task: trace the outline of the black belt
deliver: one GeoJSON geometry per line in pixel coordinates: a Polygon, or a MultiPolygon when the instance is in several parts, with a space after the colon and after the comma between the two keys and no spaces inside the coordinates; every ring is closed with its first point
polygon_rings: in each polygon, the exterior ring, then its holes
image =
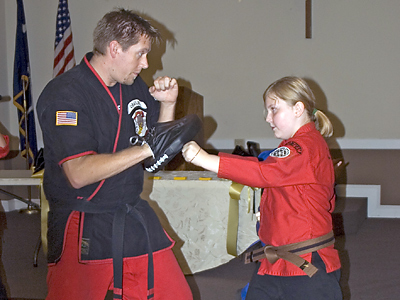
{"type": "Polygon", "coordinates": [[[148,280],[147,299],[150,299],[154,297],[154,270],[152,250],[149,234],[143,217],[139,211],[133,206],[127,204],[118,208],[114,215],[112,240],[113,244],[112,250],[113,256],[114,284],[114,299],[122,299],[122,292],[123,270],[123,250],[125,219],[127,214],[133,214],[140,222],[143,226],[145,230],[148,243],[148,280]]]}
{"type": "Polygon", "coordinates": [[[135,208],[135,204],[124,203],[120,204],[112,204],[108,203],[102,204],[92,202],[80,199],[81,200],[70,200],[60,208],[57,209],[78,211],[88,213],[102,213],[113,212],[114,214],[112,233],[112,245],[113,267],[114,282],[113,299],[122,299],[123,289],[122,291],[123,273],[123,253],[125,221],[126,215],[131,214],[137,218],[144,228],[148,242],[148,282],[147,299],[152,299],[154,296],[154,273],[153,254],[148,230],[143,217],[141,213],[135,208]]]}

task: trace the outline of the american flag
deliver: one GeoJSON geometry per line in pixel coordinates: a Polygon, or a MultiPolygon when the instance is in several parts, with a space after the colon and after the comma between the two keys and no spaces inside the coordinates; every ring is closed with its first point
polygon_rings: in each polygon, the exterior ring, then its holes
{"type": "Polygon", "coordinates": [[[56,124],[57,126],[64,125],[77,126],[77,112],[69,111],[57,111],[56,114],[56,124]]]}
{"type": "Polygon", "coordinates": [[[68,8],[68,0],[60,0],[59,2],[57,15],[56,28],[55,38],[54,53],[54,59],[53,78],[59,75],[75,66],[74,49],[72,39],[72,32],[71,27],[70,16],[68,8]]]}

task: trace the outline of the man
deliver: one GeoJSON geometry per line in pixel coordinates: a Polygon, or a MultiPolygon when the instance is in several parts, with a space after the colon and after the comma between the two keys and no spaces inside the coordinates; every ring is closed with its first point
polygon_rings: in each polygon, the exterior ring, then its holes
{"type": "Polygon", "coordinates": [[[157,78],[149,89],[139,76],[140,71],[148,67],[147,57],[153,41],[159,39],[159,32],[146,21],[131,11],[120,9],[106,14],[99,22],[94,31],[93,53],[88,53],[78,66],[52,80],[45,88],[38,101],[37,111],[44,138],[44,153],[45,159],[44,188],[50,207],[48,218],[48,299],[66,300],[103,299],[109,289],[114,289],[114,299],[154,299],[192,299],[192,294],[171,250],[173,242],[163,230],[157,217],[146,201],[140,199],[143,182],[143,160],[152,156],[153,152],[146,143],[140,146],[132,146],[131,141],[142,137],[158,122],[173,121],[178,90],[177,80],[167,77],[157,78]]]}

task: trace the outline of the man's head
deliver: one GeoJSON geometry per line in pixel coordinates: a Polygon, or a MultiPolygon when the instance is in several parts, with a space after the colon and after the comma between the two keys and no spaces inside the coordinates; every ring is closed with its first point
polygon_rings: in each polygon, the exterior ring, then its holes
{"type": "Polygon", "coordinates": [[[106,14],[98,23],[93,34],[93,51],[95,55],[104,55],[111,41],[117,41],[121,46],[123,51],[126,51],[129,47],[138,43],[142,37],[147,37],[151,42],[160,40],[159,31],[155,28],[146,20],[136,14],[132,11],[123,9],[117,9],[119,10],[112,11],[106,14]]]}
{"type": "Polygon", "coordinates": [[[120,9],[108,13],[99,21],[94,31],[93,38],[94,43],[93,47],[94,56],[91,62],[103,80],[108,86],[112,86],[117,82],[128,85],[132,84],[141,71],[148,68],[147,54],[151,51],[152,42],[160,40],[160,33],[149,22],[131,11],[120,9]],[[95,63],[100,60],[102,63],[95,63]]]}

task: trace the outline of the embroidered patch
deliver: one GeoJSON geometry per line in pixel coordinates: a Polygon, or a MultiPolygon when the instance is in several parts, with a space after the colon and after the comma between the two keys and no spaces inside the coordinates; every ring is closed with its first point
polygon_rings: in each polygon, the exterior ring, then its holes
{"type": "Polygon", "coordinates": [[[146,104],[138,99],[134,99],[129,102],[128,107],[128,114],[131,116],[135,126],[135,131],[138,136],[143,137],[145,136],[148,130],[147,125],[146,119],[147,115],[147,111],[146,113],[147,108],[146,104]]]}
{"type": "Polygon", "coordinates": [[[78,113],[73,111],[57,111],[56,114],[56,126],[66,125],[73,126],[77,126],[77,123],[78,113]]]}
{"type": "Polygon", "coordinates": [[[289,145],[293,147],[296,151],[298,154],[302,154],[302,150],[301,146],[297,143],[293,141],[290,141],[288,142],[284,145],[289,145]]]}
{"type": "Polygon", "coordinates": [[[284,158],[290,155],[290,149],[287,147],[280,147],[271,152],[270,155],[271,157],[284,158]]]}

